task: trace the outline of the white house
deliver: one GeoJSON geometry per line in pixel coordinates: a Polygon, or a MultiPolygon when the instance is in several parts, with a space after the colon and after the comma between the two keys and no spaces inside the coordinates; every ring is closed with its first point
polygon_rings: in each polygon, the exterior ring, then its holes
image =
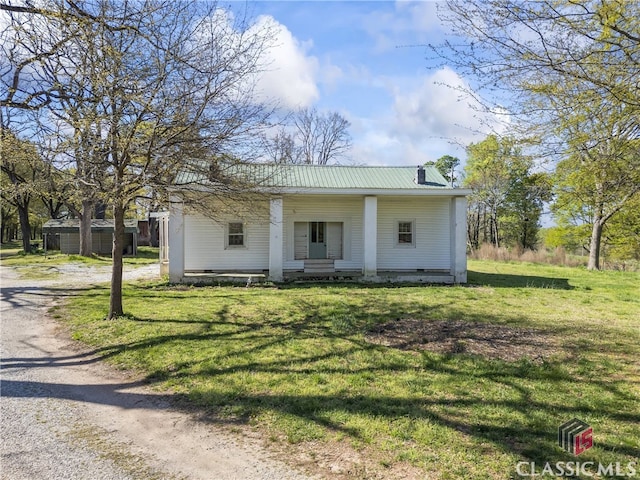
{"type": "Polygon", "coordinates": [[[181,203],[179,194],[174,197],[168,218],[168,252],[170,281],[182,282],[209,274],[262,274],[274,281],[306,275],[337,277],[349,275],[372,281],[399,280],[451,283],[465,283],[467,278],[466,245],[466,197],[470,190],[451,188],[434,167],[319,166],[303,165],[255,165],[255,169],[268,173],[269,181],[261,187],[262,196],[244,208],[229,208],[232,198],[206,216],[181,203]]]}

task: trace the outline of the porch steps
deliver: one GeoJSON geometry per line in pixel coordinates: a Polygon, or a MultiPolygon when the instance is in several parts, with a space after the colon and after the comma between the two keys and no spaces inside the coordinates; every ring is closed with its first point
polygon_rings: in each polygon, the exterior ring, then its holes
{"type": "Polygon", "coordinates": [[[304,262],[304,273],[331,273],[335,272],[335,265],[333,259],[305,259],[304,262]]]}

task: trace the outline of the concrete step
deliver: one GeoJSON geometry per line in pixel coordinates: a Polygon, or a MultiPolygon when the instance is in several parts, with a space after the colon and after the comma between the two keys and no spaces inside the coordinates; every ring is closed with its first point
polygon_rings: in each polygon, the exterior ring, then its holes
{"type": "Polygon", "coordinates": [[[333,259],[308,259],[304,261],[304,273],[330,273],[335,272],[335,264],[333,259]]]}

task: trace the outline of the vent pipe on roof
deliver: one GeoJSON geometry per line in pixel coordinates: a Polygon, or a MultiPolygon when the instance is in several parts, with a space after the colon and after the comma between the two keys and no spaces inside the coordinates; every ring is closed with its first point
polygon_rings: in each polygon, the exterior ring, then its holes
{"type": "Polygon", "coordinates": [[[419,185],[424,185],[426,182],[426,177],[424,167],[420,164],[417,168],[417,172],[416,183],[419,185]]]}

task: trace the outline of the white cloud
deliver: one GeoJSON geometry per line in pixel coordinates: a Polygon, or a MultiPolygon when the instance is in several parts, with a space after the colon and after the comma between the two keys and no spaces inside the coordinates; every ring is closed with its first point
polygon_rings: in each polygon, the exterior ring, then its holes
{"type": "Polygon", "coordinates": [[[379,119],[369,119],[348,117],[352,124],[351,132],[354,138],[353,146],[349,156],[355,164],[378,165],[390,165],[396,163],[391,159],[397,159],[398,153],[402,148],[399,139],[384,127],[384,123],[379,121],[379,119]]]}
{"type": "Polygon", "coordinates": [[[394,107],[394,128],[397,134],[410,140],[419,142],[427,138],[440,138],[465,145],[481,138],[489,133],[503,128],[498,117],[485,111],[479,101],[475,99],[468,83],[452,70],[445,67],[428,76],[423,77],[421,83],[409,92],[395,92],[394,107]]]}
{"type": "Polygon", "coordinates": [[[400,0],[395,3],[393,11],[377,10],[366,16],[363,21],[363,27],[373,39],[375,51],[379,52],[386,52],[407,44],[412,45],[418,43],[423,43],[429,40],[429,35],[442,29],[442,25],[437,15],[437,2],[400,0]]]}
{"type": "Polygon", "coordinates": [[[404,14],[408,16],[406,24],[415,31],[424,33],[436,30],[441,28],[441,23],[437,14],[438,2],[432,1],[422,1],[398,0],[396,3],[396,12],[404,14]]]}
{"type": "Polygon", "coordinates": [[[506,112],[491,114],[482,111],[478,102],[466,92],[470,86],[451,69],[444,68],[432,74],[415,79],[399,78],[386,78],[382,81],[392,98],[389,110],[375,118],[364,119],[351,118],[354,147],[351,153],[355,163],[392,165],[415,165],[434,160],[446,154],[457,156],[464,160],[465,148],[469,143],[479,141],[492,132],[500,133],[506,129],[506,112]]]}
{"type": "MultiPolygon", "coordinates": [[[[257,90],[264,98],[277,100],[282,107],[293,109],[311,105],[320,97],[317,85],[317,77],[320,71],[318,58],[308,54],[312,46],[312,42],[302,42],[295,38],[286,26],[282,25],[270,16],[262,16],[257,20],[256,29],[268,28],[273,34],[274,38],[273,46],[266,51],[262,60],[265,70],[260,76],[257,83],[257,90]]],[[[337,76],[335,70],[332,75],[337,76]]]]}
{"type": "Polygon", "coordinates": [[[339,81],[343,79],[345,75],[343,71],[339,66],[335,65],[329,61],[324,63],[321,69],[321,73],[320,78],[321,82],[330,88],[335,87],[339,81]]]}

